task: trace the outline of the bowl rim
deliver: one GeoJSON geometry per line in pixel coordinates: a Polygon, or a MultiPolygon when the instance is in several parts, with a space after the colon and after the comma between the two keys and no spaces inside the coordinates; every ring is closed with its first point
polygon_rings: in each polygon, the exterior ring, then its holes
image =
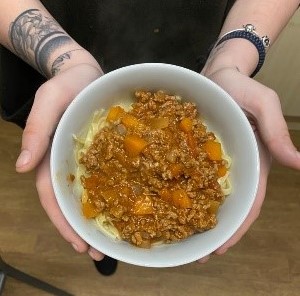
{"type": "MultiPolygon", "coordinates": [[[[86,95],[92,89],[98,85],[99,81],[110,79],[117,74],[118,75],[123,72],[148,68],[152,68],[154,67],[159,68],[161,67],[173,70],[179,69],[180,71],[184,71],[190,75],[197,75],[206,83],[211,85],[211,87],[216,88],[223,93],[224,99],[227,99],[232,108],[234,108],[236,112],[240,113],[240,117],[243,118],[243,122],[249,132],[253,145],[255,156],[256,165],[255,186],[249,207],[249,209],[241,220],[239,226],[245,221],[253,205],[258,191],[260,170],[259,150],[256,138],[252,128],[244,112],[228,93],[218,85],[206,77],[194,71],[181,66],[164,63],[139,63],[116,69],[98,78],[89,84],[79,92],[66,109],[58,123],[53,139],[50,156],[50,166],[51,180],[55,197],[59,207],[65,218],[75,232],[85,241],[91,246],[99,250],[99,246],[95,246],[92,242],[87,240],[85,233],[74,227],[75,223],[61,204],[61,198],[58,194],[57,183],[55,180],[56,169],[55,160],[55,152],[54,154],[55,145],[59,136],[60,127],[64,125],[69,115],[77,101],[82,100],[86,95]]],[[[174,267],[189,263],[199,259],[196,255],[188,256],[179,260],[177,259],[175,263],[170,262],[167,264],[159,264],[153,265],[150,263],[143,263],[139,261],[131,260],[133,258],[128,258],[124,259],[123,257],[113,256],[118,260],[139,266],[152,267],[174,267]]],[[[236,226],[223,240],[222,245],[239,229],[236,226]]],[[[110,256],[109,251],[107,256],[110,256]]],[[[205,256],[204,254],[201,258],[205,256]]]]}

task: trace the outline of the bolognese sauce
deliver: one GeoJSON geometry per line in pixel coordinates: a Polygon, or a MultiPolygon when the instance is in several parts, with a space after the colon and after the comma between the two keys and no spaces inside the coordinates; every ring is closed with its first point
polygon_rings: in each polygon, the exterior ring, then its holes
{"type": "Polygon", "coordinates": [[[228,162],[224,159],[222,146],[213,132],[209,131],[200,116],[194,103],[183,101],[177,96],[168,94],[162,91],[153,92],[145,91],[136,91],[134,95],[134,102],[128,111],[120,105],[113,106],[109,109],[105,118],[105,125],[97,133],[88,149],[80,155],[79,162],[84,168],[85,172],[80,179],[85,195],[82,205],[83,214],[88,218],[95,218],[100,215],[116,229],[121,239],[139,247],[148,248],[155,243],[159,242],[168,243],[179,241],[197,233],[206,231],[215,227],[217,223],[216,215],[220,204],[224,201],[225,195],[219,180],[228,174],[228,162]]]}

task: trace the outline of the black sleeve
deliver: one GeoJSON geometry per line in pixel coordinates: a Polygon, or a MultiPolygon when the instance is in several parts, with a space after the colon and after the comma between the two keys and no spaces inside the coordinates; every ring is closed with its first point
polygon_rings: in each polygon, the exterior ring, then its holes
{"type": "Polygon", "coordinates": [[[4,120],[10,121],[15,123],[21,127],[24,127],[31,108],[35,93],[39,87],[46,79],[30,66],[21,60],[16,56],[3,47],[0,47],[0,101],[1,115],[4,120]]]}

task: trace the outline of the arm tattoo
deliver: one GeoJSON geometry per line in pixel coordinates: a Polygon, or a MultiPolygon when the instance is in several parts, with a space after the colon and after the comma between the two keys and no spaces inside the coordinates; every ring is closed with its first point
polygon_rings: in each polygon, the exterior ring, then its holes
{"type": "Polygon", "coordinates": [[[62,66],[65,64],[66,60],[68,60],[70,59],[73,52],[79,50],[84,50],[82,49],[74,49],[76,50],[69,51],[60,55],[60,56],[56,58],[52,65],[51,70],[51,76],[53,76],[57,75],[60,71],[62,66]]]}
{"type": "Polygon", "coordinates": [[[15,53],[25,61],[34,66],[44,75],[48,74],[47,64],[51,54],[58,48],[64,45],[72,42],[71,37],[67,35],[55,20],[42,14],[41,10],[35,9],[31,9],[24,12],[17,17],[14,22],[11,23],[9,31],[9,36],[15,53]]]}

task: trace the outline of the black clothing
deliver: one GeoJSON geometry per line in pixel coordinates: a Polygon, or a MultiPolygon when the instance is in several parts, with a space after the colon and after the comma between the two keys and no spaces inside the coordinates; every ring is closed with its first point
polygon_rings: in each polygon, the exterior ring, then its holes
{"type": "MultiPolygon", "coordinates": [[[[78,43],[89,51],[98,61],[105,73],[125,65],[147,62],[161,62],[179,65],[199,72],[204,64],[210,47],[215,42],[223,23],[224,18],[235,0],[152,0],[148,1],[136,0],[91,0],[87,1],[77,0],[42,0],[42,2],[53,16],[60,24],[78,43]]],[[[11,53],[3,47],[0,50],[0,93],[1,113],[3,118],[24,127],[29,112],[31,108],[35,92],[45,80],[40,74],[11,53]]]]}
{"type": "Polygon", "coordinates": [[[100,261],[95,261],[94,259],[94,264],[96,268],[99,273],[105,276],[109,276],[113,275],[116,271],[118,265],[118,261],[108,256],[104,256],[104,258],[100,261]]]}
{"type": "MultiPolygon", "coordinates": [[[[93,55],[101,66],[105,73],[126,65],[147,62],[160,62],[174,64],[188,68],[195,71],[200,71],[204,65],[211,47],[216,40],[227,13],[235,0],[113,0],[43,0],[41,1],[52,15],[69,34],[73,38],[93,55]]],[[[35,70],[3,47],[0,47],[0,104],[1,114],[4,119],[15,123],[24,128],[29,113],[31,108],[36,90],[46,79],[35,70]]],[[[101,262],[94,261],[95,266],[102,275],[112,275],[116,270],[118,261],[106,256],[101,262]]]]}

